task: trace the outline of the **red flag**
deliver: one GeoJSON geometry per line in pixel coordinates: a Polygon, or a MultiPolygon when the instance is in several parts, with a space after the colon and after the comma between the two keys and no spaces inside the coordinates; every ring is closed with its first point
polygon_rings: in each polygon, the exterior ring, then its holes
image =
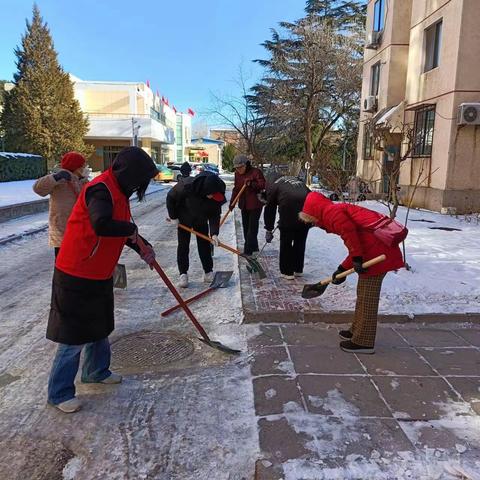
{"type": "Polygon", "coordinates": [[[162,99],[162,103],[166,103],[165,100],[164,96],[163,95],[161,101],[162,99]]]}
{"type": "Polygon", "coordinates": [[[177,111],[177,108],[176,110],[175,106],[172,107],[176,115],[177,111]]]}
{"type": "Polygon", "coordinates": [[[147,78],[146,84],[149,89],[150,87],[150,82],[147,78]]]}
{"type": "Polygon", "coordinates": [[[169,106],[169,102],[167,97],[165,100],[166,105],[169,106]]]}
{"type": "Polygon", "coordinates": [[[195,112],[190,108],[188,108],[188,114],[192,116],[192,117],[195,116],[195,112]]]}

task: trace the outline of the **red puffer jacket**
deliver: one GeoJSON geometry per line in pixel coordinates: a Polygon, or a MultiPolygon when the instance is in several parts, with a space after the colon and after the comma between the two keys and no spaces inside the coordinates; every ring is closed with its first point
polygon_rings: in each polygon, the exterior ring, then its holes
{"type": "Polygon", "coordinates": [[[376,238],[373,233],[361,226],[369,225],[383,216],[377,212],[352,204],[335,204],[323,195],[312,191],[307,197],[303,207],[303,212],[318,219],[316,225],[327,232],[339,235],[342,239],[349,252],[348,257],[341,264],[343,268],[348,269],[353,267],[352,257],[361,256],[366,261],[382,254],[386,254],[386,260],[369,268],[365,276],[371,276],[378,275],[404,267],[404,261],[399,246],[389,247],[376,238]]]}
{"type": "Polygon", "coordinates": [[[243,175],[239,174],[235,171],[235,177],[234,188],[232,192],[231,201],[233,201],[243,186],[248,180],[252,184],[246,188],[239,199],[238,205],[240,209],[253,210],[261,209],[263,205],[256,195],[265,189],[265,179],[260,169],[252,167],[249,167],[243,175]]]}

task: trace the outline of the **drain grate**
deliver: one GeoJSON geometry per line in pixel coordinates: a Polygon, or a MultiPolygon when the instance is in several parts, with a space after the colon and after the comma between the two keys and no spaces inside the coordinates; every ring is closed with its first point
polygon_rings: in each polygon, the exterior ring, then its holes
{"type": "Polygon", "coordinates": [[[157,369],[190,356],[194,351],[194,345],[190,340],[180,335],[173,333],[161,332],[144,331],[124,336],[111,344],[112,354],[112,367],[119,369],[133,369],[140,370],[157,369]]]}

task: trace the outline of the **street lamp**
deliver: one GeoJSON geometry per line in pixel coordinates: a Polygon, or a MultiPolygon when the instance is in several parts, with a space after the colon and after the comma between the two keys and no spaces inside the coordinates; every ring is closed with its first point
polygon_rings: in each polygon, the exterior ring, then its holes
{"type": "Polygon", "coordinates": [[[132,145],[134,146],[138,146],[138,134],[139,130],[141,127],[141,126],[136,124],[138,123],[132,116],[132,145]]]}

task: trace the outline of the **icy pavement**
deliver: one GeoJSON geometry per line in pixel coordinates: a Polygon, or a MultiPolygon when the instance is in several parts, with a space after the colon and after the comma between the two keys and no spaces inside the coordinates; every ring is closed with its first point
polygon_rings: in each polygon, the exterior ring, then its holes
{"type": "Polygon", "coordinates": [[[337,327],[286,325],[260,326],[261,333],[249,341],[250,351],[253,357],[252,368],[256,412],[258,421],[261,455],[256,468],[256,480],[381,480],[433,480],[461,478],[475,480],[479,478],[480,462],[480,328],[436,327],[425,329],[397,326],[380,328],[375,356],[345,354],[336,347],[339,340],[337,327]]]}
{"type": "MultiPolygon", "coordinates": [[[[64,415],[45,404],[47,378],[54,350],[53,344],[44,338],[49,304],[53,254],[47,245],[47,232],[0,247],[0,290],[1,294],[0,343],[0,478],[124,479],[252,479],[258,451],[258,437],[253,408],[253,391],[247,354],[231,358],[196,341],[197,334],[181,312],[162,320],[159,312],[176,303],[156,273],[149,270],[134,252],[126,250],[122,258],[127,267],[129,285],[126,290],[116,291],[116,329],[111,339],[116,340],[127,334],[143,331],[174,331],[191,339],[196,348],[188,364],[171,365],[163,371],[149,372],[146,365],[145,371],[125,376],[125,382],[118,386],[78,385],[78,393],[84,404],[83,410],[72,416],[64,415]]],[[[191,307],[212,338],[245,350],[248,330],[238,324],[242,319],[238,279],[235,273],[230,288],[214,292],[191,307]]],[[[147,202],[134,207],[135,217],[141,233],[153,243],[160,263],[173,279],[177,278],[175,263],[176,231],[165,223],[164,191],[147,198],[147,202]]],[[[195,243],[191,241],[191,295],[203,289],[195,243]]],[[[236,270],[236,260],[229,254],[218,251],[215,258],[217,269],[236,270]]],[[[233,221],[225,225],[221,238],[233,244],[233,221]]]]}
{"type": "MultiPolygon", "coordinates": [[[[480,251],[478,244],[480,225],[475,218],[457,218],[422,210],[411,210],[408,224],[409,234],[406,241],[407,261],[413,270],[402,269],[388,274],[383,282],[379,313],[383,315],[404,315],[404,321],[417,315],[444,314],[480,314],[480,251]],[[438,230],[439,227],[453,230],[438,230]]],[[[354,274],[341,286],[329,286],[322,296],[312,300],[302,300],[301,293],[304,284],[313,283],[330,276],[347,254],[347,250],[339,236],[327,233],[318,228],[311,228],[307,241],[304,277],[290,282],[280,278],[278,267],[279,234],[277,230],[273,243],[265,247],[262,258],[269,275],[266,279],[260,280],[246,276],[242,277],[242,289],[246,317],[260,315],[259,319],[272,312],[279,322],[278,315],[300,317],[293,321],[312,321],[307,319],[309,315],[313,318],[316,314],[352,312],[355,306],[356,292],[356,279],[354,274]]],[[[358,205],[386,212],[386,208],[377,202],[363,202],[358,205]]],[[[406,208],[400,207],[398,217],[399,222],[405,221],[406,208]]],[[[237,240],[242,244],[241,229],[238,223],[237,240]]],[[[264,243],[264,229],[260,228],[260,245],[264,243]]]]}

